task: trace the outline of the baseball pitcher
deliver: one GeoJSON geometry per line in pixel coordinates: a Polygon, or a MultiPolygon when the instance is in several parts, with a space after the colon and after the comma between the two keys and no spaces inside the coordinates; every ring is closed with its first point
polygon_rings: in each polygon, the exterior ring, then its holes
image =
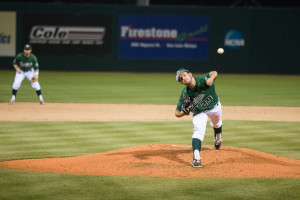
{"type": "Polygon", "coordinates": [[[35,55],[31,54],[32,50],[32,48],[30,44],[26,44],[24,47],[23,52],[18,54],[13,61],[13,67],[15,68],[16,72],[15,78],[14,81],[12,88],[12,97],[10,101],[10,104],[15,104],[16,96],[17,92],[21,85],[21,84],[25,77],[28,79],[31,84],[32,88],[34,88],[38,96],[41,105],[45,104],[41,91],[41,87],[38,81],[39,70],[39,66],[38,61],[35,55]]]}
{"type": "Polygon", "coordinates": [[[217,71],[212,71],[202,76],[198,77],[193,77],[192,73],[186,69],[182,68],[177,71],[175,80],[186,86],[182,91],[175,112],[175,117],[182,117],[191,113],[192,111],[193,115],[193,122],[194,132],[192,137],[193,159],[192,167],[202,167],[200,154],[201,148],[201,143],[203,142],[205,134],[207,121],[209,118],[210,123],[214,130],[214,145],[217,150],[221,148],[222,126],[222,109],[221,104],[217,95],[215,91],[215,85],[214,83],[217,76],[217,71]]]}

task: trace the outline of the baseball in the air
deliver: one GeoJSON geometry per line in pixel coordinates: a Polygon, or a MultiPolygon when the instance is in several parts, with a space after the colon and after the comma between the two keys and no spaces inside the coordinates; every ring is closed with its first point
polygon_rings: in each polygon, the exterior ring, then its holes
{"type": "Polygon", "coordinates": [[[223,54],[224,53],[224,49],[223,48],[219,48],[217,51],[218,54],[223,54]]]}

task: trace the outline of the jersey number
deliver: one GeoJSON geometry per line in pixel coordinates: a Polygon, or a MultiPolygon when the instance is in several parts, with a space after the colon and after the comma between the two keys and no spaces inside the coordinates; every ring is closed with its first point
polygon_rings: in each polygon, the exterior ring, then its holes
{"type": "Polygon", "coordinates": [[[203,108],[207,107],[213,100],[213,98],[210,94],[206,99],[203,100],[200,104],[203,108]]]}

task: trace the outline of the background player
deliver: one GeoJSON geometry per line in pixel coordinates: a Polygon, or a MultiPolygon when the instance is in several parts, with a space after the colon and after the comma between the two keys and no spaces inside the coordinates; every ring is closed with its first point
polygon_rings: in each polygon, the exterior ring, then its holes
{"type": "Polygon", "coordinates": [[[35,55],[31,54],[32,50],[32,48],[30,44],[26,44],[24,47],[23,52],[18,54],[13,61],[13,67],[15,68],[16,72],[16,73],[12,89],[12,97],[10,101],[10,104],[14,104],[16,99],[16,95],[19,88],[20,88],[21,84],[25,77],[31,82],[32,89],[33,88],[34,88],[39,98],[40,103],[41,105],[45,104],[41,91],[41,89],[40,85],[38,81],[39,70],[39,66],[38,61],[35,55]]]}
{"type": "Polygon", "coordinates": [[[175,111],[175,116],[180,117],[184,116],[189,113],[189,109],[193,106],[193,120],[194,132],[192,137],[193,157],[193,167],[202,167],[200,154],[201,148],[201,143],[203,142],[208,118],[210,119],[210,124],[214,129],[214,133],[215,139],[214,144],[216,149],[220,149],[221,145],[222,119],[222,111],[221,104],[217,95],[215,91],[215,87],[214,82],[217,76],[217,71],[212,71],[202,76],[194,78],[189,70],[182,68],[177,71],[176,76],[176,81],[180,82],[186,86],[182,91],[177,107],[175,111]],[[182,97],[187,94],[193,100],[191,105],[187,108],[183,108],[182,97]]]}

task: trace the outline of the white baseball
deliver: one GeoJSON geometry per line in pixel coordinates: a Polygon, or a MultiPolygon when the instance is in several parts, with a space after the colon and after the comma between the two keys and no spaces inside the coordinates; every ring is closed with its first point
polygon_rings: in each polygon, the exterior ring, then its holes
{"type": "Polygon", "coordinates": [[[218,54],[223,54],[224,53],[224,49],[222,48],[220,48],[217,50],[218,54]]]}

